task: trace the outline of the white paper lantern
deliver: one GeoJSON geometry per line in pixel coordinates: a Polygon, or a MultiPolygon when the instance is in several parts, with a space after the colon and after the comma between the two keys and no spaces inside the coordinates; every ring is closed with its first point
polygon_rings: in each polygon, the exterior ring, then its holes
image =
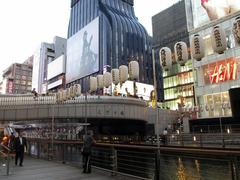
{"type": "Polygon", "coordinates": [[[97,78],[95,77],[90,77],[90,93],[93,92],[95,92],[97,89],[97,78]]]}
{"type": "Polygon", "coordinates": [[[71,97],[71,89],[69,88],[66,89],[67,93],[67,99],[70,99],[71,97]]]}
{"type": "Polygon", "coordinates": [[[100,90],[101,89],[104,87],[103,76],[104,75],[97,75],[97,86],[100,90]]]}
{"type": "Polygon", "coordinates": [[[63,92],[62,96],[62,100],[65,101],[67,100],[67,90],[65,90],[67,89],[63,90],[62,94],[63,92]]]}
{"type": "Polygon", "coordinates": [[[159,52],[160,62],[161,65],[164,70],[167,71],[172,67],[172,54],[171,49],[167,47],[162,47],[164,48],[161,48],[159,52]]]}
{"type": "Polygon", "coordinates": [[[57,92],[56,95],[56,101],[57,103],[60,102],[60,92],[57,92]]]}
{"type": "Polygon", "coordinates": [[[174,47],[175,54],[175,58],[177,62],[178,63],[182,66],[184,66],[188,59],[188,53],[187,46],[185,42],[177,42],[174,47]]]}
{"type": "Polygon", "coordinates": [[[104,72],[103,79],[104,83],[104,87],[109,88],[107,87],[111,86],[112,82],[112,77],[111,73],[107,72],[105,74],[104,72]]]}
{"type": "Polygon", "coordinates": [[[131,61],[129,64],[129,76],[130,80],[138,80],[139,78],[139,63],[136,61],[131,61]]]}
{"type": "Polygon", "coordinates": [[[74,87],[74,92],[75,96],[80,96],[81,94],[81,85],[79,84],[75,84],[74,87]]]}
{"type": "Polygon", "coordinates": [[[212,43],[213,49],[216,53],[220,54],[224,53],[225,49],[226,51],[227,45],[225,31],[219,26],[215,26],[213,29],[211,37],[212,39],[212,43]]]}
{"type": "Polygon", "coordinates": [[[71,98],[75,97],[75,95],[74,86],[71,86],[70,89],[70,94],[71,98]]]}
{"type": "Polygon", "coordinates": [[[191,48],[192,58],[196,59],[197,61],[201,61],[201,60],[204,56],[204,44],[203,39],[199,34],[195,34],[191,39],[191,48]]]}
{"type": "Polygon", "coordinates": [[[121,65],[119,68],[119,73],[120,83],[123,83],[127,81],[128,79],[128,67],[125,65],[121,65]]]}
{"type": "Polygon", "coordinates": [[[112,80],[113,84],[117,85],[119,82],[119,69],[112,69],[111,72],[112,76],[112,80]]]}
{"type": "Polygon", "coordinates": [[[62,102],[63,100],[63,93],[62,89],[59,93],[59,102],[62,102]]]}
{"type": "Polygon", "coordinates": [[[240,17],[237,17],[234,22],[233,25],[233,33],[236,43],[238,43],[240,46],[240,17]]]}

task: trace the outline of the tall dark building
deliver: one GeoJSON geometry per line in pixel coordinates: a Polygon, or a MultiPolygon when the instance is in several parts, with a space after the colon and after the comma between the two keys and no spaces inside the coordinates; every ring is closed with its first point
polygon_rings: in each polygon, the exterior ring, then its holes
{"type": "Polygon", "coordinates": [[[121,65],[127,65],[131,59],[138,60],[140,67],[140,82],[147,83],[153,83],[151,49],[151,41],[144,27],[139,23],[137,18],[134,13],[134,0],[71,0],[71,13],[68,31],[68,41],[66,78],[67,84],[76,83],[81,83],[91,75],[96,75],[106,70],[105,67],[117,68],[121,65]],[[77,47],[77,42],[84,44],[77,47]],[[74,67],[69,67],[74,64],[74,67]]]}
{"type": "MultiPolygon", "coordinates": [[[[159,50],[163,47],[169,47],[173,53],[174,46],[176,42],[181,41],[186,42],[189,48],[189,36],[188,29],[191,25],[188,21],[186,16],[187,12],[191,10],[189,7],[189,3],[183,0],[178,2],[172,6],[152,17],[153,37],[153,47],[155,50],[155,56],[158,64],[159,64],[158,68],[160,68],[159,55],[159,50]]],[[[185,66],[181,66],[173,61],[172,67],[167,71],[163,71],[163,77],[164,99],[163,108],[169,108],[173,110],[178,109],[178,103],[180,99],[183,99],[184,107],[188,108],[195,106],[194,95],[194,83],[192,66],[192,62],[190,58],[189,59],[185,66]]]]}
{"type": "Polygon", "coordinates": [[[153,37],[153,45],[155,48],[159,48],[167,46],[168,47],[173,50],[174,44],[178,41],[183,41],[187,43],[187,44],[189,48],[189,37],[187,21],[186,12],[185,2],[186,1],[182,0],[172,6],[161,12],[152,17],[153,37]]]}

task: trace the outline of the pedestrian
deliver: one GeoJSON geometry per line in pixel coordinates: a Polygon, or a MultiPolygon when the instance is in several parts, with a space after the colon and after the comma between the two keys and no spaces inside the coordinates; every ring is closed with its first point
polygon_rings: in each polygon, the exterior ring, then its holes
{"type": "Polygon", "coordinates": [[[35,88],[32,88],[34,89],[30,92],[34,95],[34,99],[36,99],[38,96],[38,94],[35,88]]]}
{"type": "Polygon", "coordinates": [[[14,145],[15,139],[14,133],[12,132],[9,138],[8,146],[11,151],[15,150],[14,149],[14,145]]]}
{"type": "Polygon", "coordinates": [[[95,140],[94,140],[92,131],[87,131],[87,135],[84,135],[83,140],[82,154],[83,158],[83,173],[91,173],[91,159],[92,147],[94,143],[95,145],[95,140]]]}
{"type": "Polygon", "coordinates": [[[166,145],[167,143],[167,138],[168,132],[166,127],[163,132],[163,144],[166,145]]]}
{"type": "Polygon", "coordinates": [[[25,136],[24,138],[22,132],[19,132],[19,134],[17,138],[15,138],[15,153],[16,151],[15,160],[15,165],[19,164],[18,163],[18,159],[20,159],[20,164],[18,165],[23,166],[24,154],[24,148],[28,149],[27,148],[27,144],[25,136]]]}

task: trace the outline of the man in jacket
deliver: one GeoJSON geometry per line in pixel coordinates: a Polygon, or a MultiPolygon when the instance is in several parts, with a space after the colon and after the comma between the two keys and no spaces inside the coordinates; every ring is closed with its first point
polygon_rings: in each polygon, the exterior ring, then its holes
{"type": "Polygon", "coordinates": [[[22,136],[22,132],[20,132],[18,137],[16,138],[15,139],[15,150],[16,154],[15,159],[15,165],[19,164],[18,163],[18,159],[20,159],[20,164],[18,165],[23,166],[24,154],[24,148],[27,148],[27,145],[26,138],[22,136]]]}

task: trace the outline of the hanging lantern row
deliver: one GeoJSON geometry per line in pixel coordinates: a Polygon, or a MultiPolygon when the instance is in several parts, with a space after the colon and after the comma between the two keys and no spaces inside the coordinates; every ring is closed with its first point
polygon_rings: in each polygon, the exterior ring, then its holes
{"type": "Polygon", "coordinates": [[[81,95],[81,86],[80,84],[76,84],[64,90],[60,91],[56,93],[56,102],[59,103],[67,100],[81,95]]]}
{"type": "MultiPolygon", "coordinates": [[[[227,49],[227,45],[226,36],[224,29],[223,29],[219,26],[215,26],[212,31],[211,33],[211,37],[212,45],[214,52],[218,53],[219,54],[223,54],[226,49],[227,49]]],[[[201,61],[201,60],[204,56],[204,51],[205,47],[204,44],[203,39],[199,34],[195,34],[192,38],[190,42],[191,44],[191,50],[192,58],[198,60],[196,61],[201,61]]]]}
{"type": "MultiPolygon", "coordinates": [[[[212,45],[214,52],[221,54],[227,49],[227,45],[226,36],[224,29],[217,25],[213,27],[213,29],[211,33],[211,37],[212,45]]],[[[200,34],[196,34],[191,38],[190,42],[192,58],[198,60],[196,61],[201,61],[201,60],[204,56],[204,50],[205,48],[203,39],[200,34]]],[[[179,63],[183,67],[188,59],[188,55],[187,46],[185,42],[177,42],[174,47],[175,57],[177,63],[179,63]]],[[[170,69],[172,65],[172,54],[171,50],[167,47],[164,47],[159,50],[160,63],[164,70],[166,71],[170,69]]],[[[232,31],[236,42],[240,45],[240,17],[237,17],[234,22],[232,31]]]]}
{"type": "MultiPolygon", "coordinates": [[[[89,92],[91,93],[97,91],[97,89],[101,89],[105,87],[107,88],[111,86],[113,82],[113,84],[117,85],[117,84],[126,82],[128,79],[128,68],[129,70],[129,79],[132,80],[138,80],[139,78],[139,65],[137,61],[132,61],[129,63],[129,67],[124,65],[120,66],[119,69],[112,69],[111,73],[107,72],[102,75],[97,75],[97,77],[90,77],[89,84],[89,92]]],[[[62,102],[81,95],[81,86],[80,84],[76,84],[64,90],[60,91],[56,93],[56,99],[57,103],[62,102]]]]}
{"type": "Polygon", "coordinates": [[[120,69],[112,69],[111,72],[107,72],[102,75],[98,75],[97,77],[90,77],[90,93],[93,92],[94,92],[98,89],[102,89],[104,87],[108,88],[109,87],[113,84],[116,85],[120,83],[122,84],[128,80],[128,72],[129,74],[129,79],[132,80],[138,80],[139,78],[139,65],[137,61],[131,61],[129,64],[129,69],[127,65],[122,65],[118,68],[120,69]]]}
{"type": "MultiPolygon", "coordinates": [[[[176,62],[180,64],[182,66],[184,66],[186,62],[187,62],[189,58],[188,57],[188,51],[187,46],[185,42],[177,42],[174,47],[175,55],[176,62]]],[[[167,70],[171,69],[172,65],[172,54],[171,49],[167,47],[164,47],[160,49],[159,54],[160,59],[160,63],[163,68],[163,69],[167,71],[167,70]]]]}

